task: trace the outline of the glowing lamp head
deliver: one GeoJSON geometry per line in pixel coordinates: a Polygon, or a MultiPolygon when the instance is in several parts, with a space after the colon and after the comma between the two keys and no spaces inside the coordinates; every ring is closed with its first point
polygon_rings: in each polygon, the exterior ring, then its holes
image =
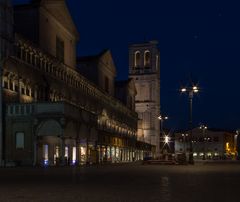
{"type": "Polygon", "coordinates": [[[186,88],[182,88],[181,91],[182,92],[186,92],[188,90],[186,88]]]}
{"type": "Polygon", "coordinates": [[[170,139],[169,136],[165,136],[164,141],[167,145],[168,144],[170,139]]]}
{"type": "Polygon", "coordinates": [[[198,93],[199,92],[199,88],[197,86],[193,86],[193,88],[192,88],[194,93],[198,93]]]}

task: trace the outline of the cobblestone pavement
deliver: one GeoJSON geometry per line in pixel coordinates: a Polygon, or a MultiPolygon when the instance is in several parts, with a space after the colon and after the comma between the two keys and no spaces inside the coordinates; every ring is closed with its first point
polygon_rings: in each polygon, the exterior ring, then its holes
{"type": "Polygon", "coordinates": [[[111,201],[124,202],[126,201],[149,202],[153,201],[158,202],[221,202],[230,201],[235,202],[240,201],[239,191],[240,183],[240,165],[225,164],[180,166],[126,164],[124,165],[109,165],[96,167],[76,168],[6,168],[0,169],[0,201],[6,202],[11,201],[65,201],[79,201],[83,202],[87,201],[106,202],[111,201]]]}

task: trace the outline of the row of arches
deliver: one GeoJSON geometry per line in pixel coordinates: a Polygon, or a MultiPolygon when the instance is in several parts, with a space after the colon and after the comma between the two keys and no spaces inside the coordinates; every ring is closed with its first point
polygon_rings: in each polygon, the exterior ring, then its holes
{"type": "MultiPolygon", "coordinates": [[[[143,59],[144,63],[144,67],[148,67],[151,66],[151,52],[149,50],[145,50],[143,54],[144,58],[143,57],[144,61],[143,59]]],[[[142,56],[140,51],[136,51],[134,54],[134,66],[137,67],[141,66],[141,58],[142,56]]]]}

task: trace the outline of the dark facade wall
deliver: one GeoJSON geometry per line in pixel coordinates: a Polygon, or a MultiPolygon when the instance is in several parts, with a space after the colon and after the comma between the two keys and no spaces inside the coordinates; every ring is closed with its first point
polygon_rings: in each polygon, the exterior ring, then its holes
{"type": "Polygon", "coordinates": [[[15,7],[14,10],[14,17],[15,31],[23,36],[37,44],[39,43],[39,11],[37,7],[25,8],[27,7],[15,7]]]}
{"type": "Polygon", "coordinates": [[[115,93],[115,97],[119,100],[125,105],[127,105],[127,97],[126,99],[127,94],[125,93],[127,93],[125,87],[116,87],[115,93]]]}
{"type": "Polygon", "coordinates": [[[85,63],[78,63],[78,68],[80,73],[89,80],[97,85],[98,85],[98,72],[97,63],[95,62],[89,62],[85,63]]]}
{"type": "Polygon", "coordinates": [[[8,148],[6,148],[6,161],[8,162],[15,161],[17,164],[22,165],[28,165],[32,164],[33,158],[33,142],[32,129],[33,125],[31,119],[31,117],[27,117],[23,118],[19,117],[20,118],[8,118],[6,121],[6,126],[9,130],[6,130],[6,137],[5,141],[8,148]],[[16,133],[19,132],[23,132],[24,134],[24,148],[22,149],[16,149],[16,133]]]}

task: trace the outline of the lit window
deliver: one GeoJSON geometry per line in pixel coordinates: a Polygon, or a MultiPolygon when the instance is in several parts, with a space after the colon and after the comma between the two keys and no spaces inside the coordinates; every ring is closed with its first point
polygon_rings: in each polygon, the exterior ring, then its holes
{"type": "Polygon", "coordinates": [[[75,164],[77,159],[76,158],[76,151],[77,153],[76,147],[73,147],[72,150],[72,163],[75,164]]]}
{"type": "Polygon", "coordinates": [[[44,165],[48,165],[48,145],[43,145],[43,155],[44,165]]]}
{"type": "Polygon", "coordinates": [[[69,149],[66,145],[65,149],[65,153],[64,157],[67,158],[68,158],[68,149],[69,149]]]}
{"type": "Polygon", "coordinates": [[[16,135],[16,149],[24,149],[24,133],[22,132],[17,132],[16,135]]]}
{"type": "Polygon", "coordinates": [[[56,146],[55,149],[55,154],[56,158],[59,158],[60,150],[59,146],[56,146]]]}

